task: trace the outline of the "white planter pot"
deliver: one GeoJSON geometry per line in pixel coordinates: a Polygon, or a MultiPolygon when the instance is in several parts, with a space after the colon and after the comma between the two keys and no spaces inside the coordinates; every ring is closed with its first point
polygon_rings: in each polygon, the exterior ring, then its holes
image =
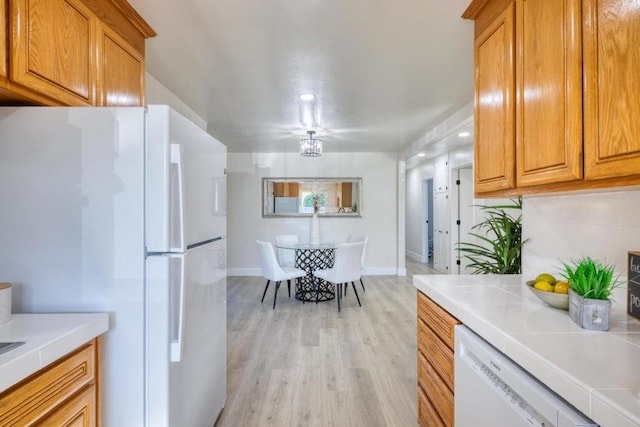
{"type": "Polygon", "coordinates": [[[584,298],[569,288],[569,315],[572,320],[581,327],[585,329],[607,331],[609,328],[609,321],[611,306],[611,300],[606,300],[592,299],[584,298]]]}

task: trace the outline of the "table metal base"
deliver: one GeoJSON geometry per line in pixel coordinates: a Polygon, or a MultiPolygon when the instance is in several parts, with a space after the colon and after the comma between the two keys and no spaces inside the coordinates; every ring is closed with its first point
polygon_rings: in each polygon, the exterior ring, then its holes
{"type": "Polygon", "coordinates": [[[333,267],[335,259],[335,250],[332,248],[320,249],[316,248],[310,249],[296,249],[296,267],[306,271],[307,275],[301,278],[300,283],[296,285],[296,299],[309,302],[333,300],[335,298],[334,285],[314,276],[313,271],[330,268],[333,267]]]}

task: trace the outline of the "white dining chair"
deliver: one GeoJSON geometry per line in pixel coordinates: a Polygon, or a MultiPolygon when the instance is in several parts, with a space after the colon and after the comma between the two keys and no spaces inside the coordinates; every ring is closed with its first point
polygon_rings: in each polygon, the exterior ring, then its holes
{"type": "MultiPolygon", "coordinates": [[[[347,242],[351,243],[352,242],[364,242],[360,263],[361,273],[363,272],[365,265],[366,252],[366,248],[368,240],[368,237],[366,236],[349,235],[347,238],[347,242]]],[[[360,281],[363,291],[366,292],[362,277],[360,277],[360,281]]],[[[346,295],[346,288],[345,293],[346,295]]]]}
{"type": "Polygon", "coordinates": [[[294,246],[299,243],[299,237],[296,235],[275,235],[276,248],[278,259],[280,266],[285,267],[295,267],[295,250],[293,249],[282,248],[279,246],[294,246]]]}
{"type": "Polygon", "coordinates": [[[275,310],[277,295],[281,281],[287,280],[289,298],[291,295],[291,279],[298,279],[298,286],[300,283],[300,278],[306,276],[307,273],[303,270],[292,267],[281,267],[278,262],[273,247],[271,243],[257,240],[256,242],[258,246],[260,256],[262,272],[263,277],[267,279],[267,281],[261,301],[262,304],[270,283],[271,281],[275,282],[275,288],[273,308],[275,310]]]}
{"type": "Polygon", "coordinates": [[[340,302],[342,291],[342,285],[348,286],[349,281],[351,283],[359,305],[361,305],[355,284],[355,281],[359,280],[361,276],[361,256],[364,246],[364,242],[356,242],[352,243],[342,243],[335,251],[335,258],[334,267],[327,269],[314,271],[313,275],[330,283],[334,284],[338,305],[339,312],[341,308],[340,302]]]}

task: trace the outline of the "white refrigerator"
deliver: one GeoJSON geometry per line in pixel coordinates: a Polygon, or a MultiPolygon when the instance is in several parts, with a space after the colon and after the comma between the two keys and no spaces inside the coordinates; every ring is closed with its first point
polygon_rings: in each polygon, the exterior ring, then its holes
{"type": "Polygon", "coordinates": [[[102,418],[104,427],[143,426],[212,426],[225,403],[226,386],[226,146],[165,105],[134,108],[0,107],[0,281],[13,283],[13,312],[110,312],[110,329],[103,337],[101,351],[102,418]]]}

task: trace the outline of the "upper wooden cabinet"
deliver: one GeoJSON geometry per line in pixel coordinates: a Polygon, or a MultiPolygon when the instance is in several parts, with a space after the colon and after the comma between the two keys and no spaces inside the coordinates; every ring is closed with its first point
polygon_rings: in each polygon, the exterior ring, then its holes
{"type": "Polygon", "coordinates": [[[9,25],[0,37],[0,48],[4,40],[8,45],[9,57],[0,60],[8,69],[7,78],[0,81],[0,103],[7,104],[81,105],[120,105],[127,106],[144,104],[144,39],[156,35],[125,0],[16,0],[11,2],[9,10],[4,10],[5,1],[0,11],[9,25]]]}
{"type": "Polygon", "coordinates": [[[0,1],[0,82],[6,81],[7,71],[7,64],[8,36],[7,23],[5,18],[6,16],[6,6],[7,6],[5,1],[0,1]]]}
{"type": "Polygon", "coordinates": [[[584,120],[585,178],[590,179],[636,176],[640,173],[640,92],[640,9],[637,2],[626,0],[583,0],[584,78],[585,88],[584,99],[585,111],[584,120]]]}
{"type": "Polygon", "coordinates": [[[144,105],[144,77],[145,71],[144,56],[108,27],[100,25],[99,61],[103,66],[98,69],[98,75],[99,105],[106,106],[135,106],[144,105]]]}
{"type": "Polygon", "coordinates": [[[509,4],[494,17],[495,8],[486,11],[492,18],[480,35],[476,37],[474,49],[475,57],[475,186],[476,192],[488,192],[515,188],[515,148],[514,144],[515,132],[515,74],[514,61],[515,39],[515,8],[513,4],[509,4]]]}
{"type": "Polygon", "coordinates": [[[578,180],[582,178],[582,83],[580,6],[581,0],[516,0],[516,7],[516,130],[516,181],[518,187],[578,180]]]}
{"type": "Polygon", "coordinates": [[[475,159],[476,193],[480,196],[498,196],[620,186],[640,183],[640,122],[636,118],[640,112],[640,80],[635,69],[640,61],[640,11],[627,0],[474,0],[462,16],[475,21],[475,115],[476,124],[475,159]]]}
{"type": "Polygon", "coordinates": [[[12,2],[11,12],[13,27],[12,52],[10,74],[12,81],[53,98],[64,104],[75,105],[95,105],[95,75],[96,17],[84,4],[77,0],[17,0],[12,2]]]}
{"type": "Polygon", "coordinates": [[[299,197],[299,183],[295,182],[275,182],[273,185],[273,196],[278,197],[299,197]]]}

